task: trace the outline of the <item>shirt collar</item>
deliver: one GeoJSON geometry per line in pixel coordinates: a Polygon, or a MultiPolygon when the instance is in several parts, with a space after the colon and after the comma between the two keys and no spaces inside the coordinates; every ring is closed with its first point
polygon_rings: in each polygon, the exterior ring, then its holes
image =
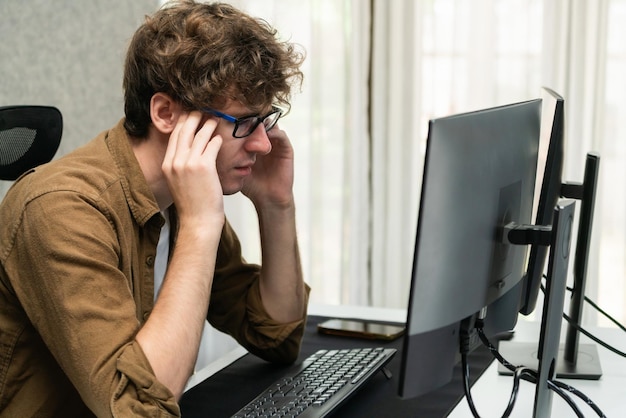
{"type": "Polygon", "coordinates": [[[105,138],[107,146],[117,167],[121,174],[121,182],[128,205],[137,223],[142,226],[155,215],[159,213],[159,208],[154,195],[148,184],[139,164],[132,149],[131,143],[131,139],[124,127],[124,119],[121,119],[116,126],[109,130],[105,138]]]}

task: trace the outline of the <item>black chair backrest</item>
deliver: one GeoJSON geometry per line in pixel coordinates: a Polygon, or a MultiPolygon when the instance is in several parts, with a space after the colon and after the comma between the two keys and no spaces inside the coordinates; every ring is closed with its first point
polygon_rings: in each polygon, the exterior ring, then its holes
{"type": "Polygon", "coordinates": [[[62,115],[57,108],[49,106],[39,106],[22,105],[0,107],[0,180],[14,180],[29,169],[52,160],[59,146],[63,128],[62,115]]]}

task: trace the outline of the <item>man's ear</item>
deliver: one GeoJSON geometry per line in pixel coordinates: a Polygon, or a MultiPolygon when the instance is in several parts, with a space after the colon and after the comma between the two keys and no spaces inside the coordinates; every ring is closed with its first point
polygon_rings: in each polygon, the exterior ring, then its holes
{"type": "Polygon", "coordinates": [[[162,133],[169,134],[172,132],[181,113],[181,106],[168,95],[164,93],[158,92],[152,96],[150,103],[150,113],[152,122],[156,129],[162,133]]]}

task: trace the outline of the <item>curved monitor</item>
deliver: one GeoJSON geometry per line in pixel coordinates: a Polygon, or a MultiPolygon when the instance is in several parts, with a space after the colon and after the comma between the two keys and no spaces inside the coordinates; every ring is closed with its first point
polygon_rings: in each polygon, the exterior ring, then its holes
{"type": "MultiPolygon", "coordinates": [[[[535,201],[535,225],[551,225],[555,206],[561,194],[562,174],[564,146],[564,100],[559,94],[544,86],[542,94],[542,111],[536,188],[539,192],[535,201]]],[[[533,312],[536,307],[549,247],[533,245],[530,250],[529,260],[523,289],[520,313],[527,315],[533,312]]]]}
{"type": "Polygon", "coordinates": [[[540,132],[541,99],[530,101],[437,119],[430,121],[418,219],[406,332],[403,346],[399,393],[403,397],[414,397],[431,391],[451,380],[459,349],[459,330],[462,321],[497,301],[511,291],[517,291],[510,320],[514,326],[518,313],[520,284],[526,271],[527,247],[502,243],[502,228],[509,223],[527,224],[531,222],[540,132]]]}
{"type": "MultiPolygon", "coordinates": [[[[572,291],[569,303],[569,317],[566,336],[557,365],[557,376],[565,378],[590,379],[600,379],[602,372],[596,348],[594,344],[579,344],[579,332],[577,328],[581,322],[586,282],[587,268],[599,169],[600,156],[592,152],[587,154],[584,172],[584,179],[582,183],[563,181],[562,176],[564,153],[564,99],[556,92],[544,86],[542,97],[542,118],[537,173],[535,212],[535,225],[552,225],[554,209],[560,196],[578,200],[580,208],[578,220],[572,291]],[[584,361],[578,362],[579,352],[583,353],[584,361]]],[[[531,245],[526,278],[521,286],[521,300],[519,312],[525,315],[532,313],[537,305],[549,249],[547,246],[531,245]]],[[[521,344],[506,344],[506,355],[508,360],[521,364],[532,364],[537,360],[535,347],[521,344]]]]}

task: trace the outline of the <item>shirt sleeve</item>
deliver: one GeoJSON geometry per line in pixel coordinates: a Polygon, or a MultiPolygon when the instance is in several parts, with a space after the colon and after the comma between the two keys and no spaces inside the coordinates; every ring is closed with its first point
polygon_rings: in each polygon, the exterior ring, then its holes
{"type": "Polygon", "coordinates": [[[179,408],[173,394],[157,380],[151,367],[135,338],[140,325],[137,316],[137,308],[129,279],[133,273],[120,270],[121,253],[129,250],[120,246],[106,208],[97,208],[97,202],[89,202],[77,193],[66,193],[61,200],[52,194],[44,195],[29,203],[15,235],[15,243],[7,262],[15,292],[31,322],[58,364],[80,394],[83,401],[97,416],[156,416],[161,417],[180,416],[179,408]]]}
{"type": "Polygon", "coordinates": [[[111,410],[114,417],[127,417],[131,410],[135,416],[168,417],[181,417],[180,409],[171,392],[156,379],[150,365],[138,343],[134,342],[128,345],[117,360],[117,369],[120,373],[120,380],[111,400],[111,410]]]}
{"type": "MultiPolygon", "coordinates": [[[[209,322],[218,329],[231,335],[250,352],[268,361],[280,363],[290,363],[296,360],[299,353],[306,320],[306,312],[299,320],[288,323],[281,323],[274,320],[268,315],[263,306],[260,294],[259,283],[260,266],[246,263],[242,258],[240,242],[230,224],[226,221],[220,242],[208,316],[209,322]]],[[[305,285],[308,302],[309,287],[305,285]]]]}

